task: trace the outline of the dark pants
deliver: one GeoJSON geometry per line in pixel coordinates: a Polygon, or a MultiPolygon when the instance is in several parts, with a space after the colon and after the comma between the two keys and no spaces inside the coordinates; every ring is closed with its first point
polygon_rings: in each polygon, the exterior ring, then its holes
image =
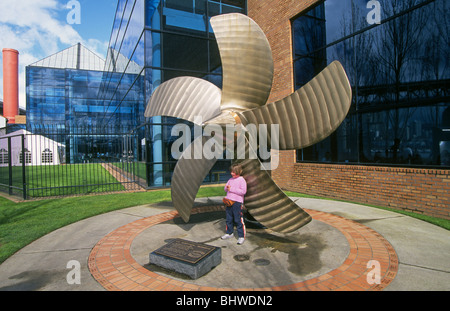
{"type": "Polygon", "coordinates": [[[238,202],[236,202],[230,207],[226,207],[226,233],[228,234],[232,234],[234,230],[234,225],[236,225],[236,228],[238,233],[238,237],[240,237],[244,238],[245,236],[245,226],[243,216],[242,203],[238,202]]]}

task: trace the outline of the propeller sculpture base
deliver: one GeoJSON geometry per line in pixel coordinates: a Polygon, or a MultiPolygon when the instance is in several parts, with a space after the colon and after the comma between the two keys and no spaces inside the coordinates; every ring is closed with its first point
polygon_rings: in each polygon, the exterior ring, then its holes
{"type": "Polygon", "coordinates": [[[206,244],[193,242],[181,239],[175,239],[149,254],[150,263],[164,268],[173,271],[186,275],[193,279],[197,279],[201,277],[217,266],[221,263],[221,248],[212,246],[206,244]]]}

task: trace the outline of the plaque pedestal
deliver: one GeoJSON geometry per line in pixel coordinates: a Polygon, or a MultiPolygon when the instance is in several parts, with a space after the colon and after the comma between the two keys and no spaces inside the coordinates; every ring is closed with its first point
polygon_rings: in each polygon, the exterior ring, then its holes
{"type": "Polygon", "coordinates": [[[221,248],[208,245],[202,243],[198,243],[180,239],[174,239],[174,240],[149,254],[150,263],[164,268],[173,271],[189,276],[193,279],[197,279],[207,273],[213,268],[217,266],[221,263],[221,248]]]}

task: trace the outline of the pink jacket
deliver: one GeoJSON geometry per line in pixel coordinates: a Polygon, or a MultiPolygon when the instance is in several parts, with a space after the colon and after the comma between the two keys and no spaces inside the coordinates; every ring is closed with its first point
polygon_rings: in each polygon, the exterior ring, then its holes
{"type": "Polygon", "coordinates": [[[247,191],[247,184],[245,180],[242,176],[241,176],[234,178],[230,178],[225,186],[224,190],[227,192],[226,198],[231,199],[229,200],[236,201],[242,203],[244,203],[244,197],[247,191]],[[226,186],[230,186],[230,190],[228,191],[226,186]]]}

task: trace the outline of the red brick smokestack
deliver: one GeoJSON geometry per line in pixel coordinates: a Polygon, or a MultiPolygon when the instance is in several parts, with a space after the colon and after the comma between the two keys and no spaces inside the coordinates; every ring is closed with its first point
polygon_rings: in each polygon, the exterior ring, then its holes
{"type": "Polygon", "coordinates": [[[18,84],[18,57],[19,53],[17,50],[4,48],[2,52],[3,52],[3,113],[4,117],[8,119],[9,124],[15,124],[15,116],[19,114],[19,104],[18,97],[19,93],[18,84]]]}

